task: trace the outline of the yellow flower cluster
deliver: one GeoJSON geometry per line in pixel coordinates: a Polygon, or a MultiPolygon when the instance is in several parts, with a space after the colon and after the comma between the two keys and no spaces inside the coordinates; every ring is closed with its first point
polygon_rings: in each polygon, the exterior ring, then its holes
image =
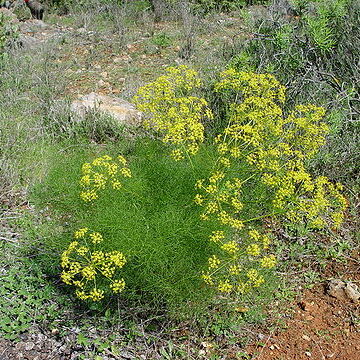
{"type": "MultiPolygon", "coordinates": [[[[323,108],[312,105],[297,105],[293,111],[287,116],[283,116],[282,110],[280,106],[285,100],[285,89],[272,75],[238,72],[233,69],[228,69],[221,74],[221,79],[215,87],[217,91],[235,91],[242,102],[230,104],[230,112],[229,125],[215,140],[219,154],[218,167],[224,171],[224,167],[229,167],[241,161],[248,165],[248,173],[253,175],[249,178],[260,178],[262,183],[269,187],[272,191],[274,212],[284,214],[291,221],[308,220],[312,226],[320,228],[328,224],[336,227],[340,226],[346,205],[346,201],[340,192],[340,185],[333,185],[324,177],[314,178],[305,170],[305,161],[313,156],[324,143],[329,127],[323,120],[325,113],[323,108]]],[[[224,195],[225,185],[217,184],[218,191],[210,198],[198,193],[197,198],[201,197],[202,201],[200,205],[204,206],[206,212],[201,216],[205,219],[216,212],[213,204],[217,203],[217,209],[220,214],[223,210],[222,199],[230,199],[224,195]]],[[[239,212],[243,205],[238,196],[230,200],[239,212]]],[[[231,224],[231,215],[224,213],[221,218],[224,225],[227,219],[231,224]]],[[[240,186],[236,189],[236,196],[241,191],[240,186]]],[[[223,180],[229,182],[229,174],[223,180]]],[[[236,222],[241,225],[241,219],[236,222]]],[[[249,179],[243,179],[243,183],[249,179]]]]}
{"type": "Polygon", "coordinates": [[[138,108],[149,116],[144,125],[155,130],[160,132],[163,142],[173,145],[175,148],[171,153],[172,158],[177,161],[182,160],[186,154],[193,155],[198,151],[199,145],[204,139],[204,127],[202,122],[212,118],[212,114],[205,99],[190,95],[193,90],[200,87],[201,83],[197,73],[184,65],[176,67],[170,67],[166,70],[167,74],[159,77],[155,81],[140,88],[134,100],[138,108]]]}
{"type": "Polygon", "coordinates": [[[248,292],[253,288],[259,287],[265,280],[260,271],[270,269],[276,266],[276,257],[272,254],[261,257],[260,255],[269,248],[270,240],[269,236],[254,229],[243,232],[244,235],[242,239],[227,241],[225,232],[221,230],[213,231],[209,239],[212,242],[216,243],[223,252],[219,255],[212,255],[208,260],[208,266],[207,270],[203,272],[201,276],[205,283],[215,287],[221,292],[225,293],[236,292],[242,294],[248,292]],[[255,265],[258,269],[254,268],[255,265]]]}
{"type": "Polygon", "coordinates": [[[283,103],[285,102],[285,92],[286,88],[280,84],[272,74],[259,74],[251,72],[240,72],[232,68],[231,68],[221,73],[221,79],[215,86],[216,91],[229,91],[240,93],[245,97],[257,97],[271,99],[283,103]]]}
{"type": "Polygon", "coordinates": [[[114,159],[107,155],[97,158],[91,163],[84,163],[82,167],[82,176],[80,180],[80,184],[84,190],[80,194],[81,199],[87,202],[97,199],[99,190],[105,189],[107,183],[110,183],[112,188],[116,190],[120,189],[122,185],[119,179],[121,177],[127,178],[131,177],[131,172],[127,165],[126,159],[121,155],[114,159]]]}
{"type": "Polygon", "coordinates": [[[311,226],[320,228],[328,224],[337,227],[341,224],[346,203],[345,199],[341,194],[341,184],[334,185],[325,177],[313,178],[306,170],[305,161],[312,157],[324,143],[329,129],[323,120],[325,113],[323,108],[312,105],[298,105],[285,117],[281,107],[285,101],[285,88],[272,75],[238,71],[230,69],[223,72],[220,80],[215,86],[215,90],[233,96],[234,102],[230,104],[228,125],[221,134],[215,138],[215,144],[218,155],[213,171],[208,179],[197,180],[196,187],[198,191],[193,201],[203,209],[201,216],[202,220],[215,219],[228,231],[219,230],[213,233],[209,240],[217,245],[220,255],[213,255],[209,260],[208,269],[201,274],[204,281],[224,293],[235,292],[244,293],[255,287],[259,287],[265,280],[260,271],[273,268],[276,264],[276,256],[263,254],[269,248],[270,240],[268,236],[248,227],[249,222],[279,214],[293,222],[306,220],[311,226]],[[266,211],[260,209],[258,214],[249,219],[247,205],[243,197],[254,184],[262,184],[268,197],[266,211]]]}
{"type": "Polygon", "coordinates": [[[97,232],[92,232],[87,228],[82,228],[75,231],[74,236],[76,240],[71,242],[66,250],[61,254],[61,265],[62,269],[61,278],[63,282],[69,285],[74,285],[76,288],[75,293],[78,298],[84,300],[100,301],[104,298],[106,289],[110,289],[114,293],[119,293],[125,288],[125,280],[117,278],[117,272],[125,265],[126,261],[125,256],[119,251],[104,252],[100,250],[96,250],[96,246],[104,241],[101,234],[97,232]],[[102,289],[99,287],[99,282],[106,282],[109,284],[102,289]],[[79,242],[82,241],[84,245],[79,242]]]}
{"type": "Polygon", "coordinates": [[[203,192],[203,194],[196,194],[194,201],[198,205],[202,206],[204,210],[201,216],[202,219],[207,220],[212,216],[218,219],[222,225],[227,225],[238,230],[244,228],[244,223],[238,218],[243,206],[242,202],[240,201],[242,181],[235,177],[233,178],[225,177],[225,171],[215,171],[207,180],[203,179],[197,181],[196,186],[198,190],[203,192]]]}

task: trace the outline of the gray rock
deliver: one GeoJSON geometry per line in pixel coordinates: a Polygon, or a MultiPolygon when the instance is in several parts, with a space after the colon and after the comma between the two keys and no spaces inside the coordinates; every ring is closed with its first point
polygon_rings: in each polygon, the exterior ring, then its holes
{"type": "Polygon", "coordinates": [[[22,33],[29,33],[27,32],[35,33],[43,31],[44,29],[48,29],[49,27],[48,25],[41,20],[33,19],[29,20],[28,20],[21,23],[19,28],[22,33]]]}
{"type": "Polygon", "coordinates": [[[354,302],[359,300],[360,298],[360,292],[358,291],[358,287],[354,284],[349,282],[349,283],[346,284],[344,290],[345,293],[350,300],[354,301],[354,302]]]}
{"type": "Polygon", "coordinates": [[[27,49],[29,49],[37,46],[42,43],[41,42],[40,40],[32,36],[23,34],[20,34],[18,40],[19,45],[24,48],[27,49]]]}
{"type": "Polygon", "coordinates": [[[346,282],[336,279],[334,280],[330,280],[327,287],[327,293],[331,296],[338,299],[339,300],[345,300],[358,301],[360,298],[360,293],[356,285],[350,282],[346,282]]]}
{"type": "Polygon", "coordinates": [[[70,110],[77,116],[81,118],[85,116],[87,112],[93,111],[97,111],[111,116],[121,124],[123,125],[138,126],[142,123],[142,113],[136,109],[134,105],[120,98],[100,94],[93,92],[89,94],[81,97],[77,100],[73,101],[70,106],[70,110]]]}
{"type": "Polygon", "coordinates": [[[25,350],[28,351],[32,350],[33,349],[35,345],[34,342],[29,342],[25,343],[25,350]]]}

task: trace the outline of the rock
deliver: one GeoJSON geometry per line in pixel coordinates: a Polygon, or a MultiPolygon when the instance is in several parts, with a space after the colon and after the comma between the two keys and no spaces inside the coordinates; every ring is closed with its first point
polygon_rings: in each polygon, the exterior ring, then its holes
{"type": "Polygon", "coordinates": [[[34,47],[40,44],[41,42],[40,40],[34,37],[28,35],[22,34],[21,33],[18,39],[18,42],[22,48],[29,49],[34,47]]]}
{"type": "Polygon", "coordinates": [[[102,113],[105,113],[111,116],[121,124],[125,125],[138,126],[141,124],[142,118],[142,113],[136,109],[134,105],[118,97],[103,95],[93,92],[89,94],[84,96],[82,96],[79,100],[75,100],[70,106],[70,110],[75,114],[80,117],[84,117],[87,112],[92,111],[98,111],[102,113]]]}
{"type": "Polygon", "coordinates": [[[357,286],[355,284],[348,282],[345,287],[344,290],[345,293],[349,299],[355,302],[359,300],[360,298],[360,293],[357,286]]]}
{"type": "Polygon", "coordinates": [[[79,29],[78,27],[77,32],[81,34],[84,34],[88,31],[83,27],[80,28],[79,29]]]}
{"type": "Polygon", "coordinates": [[[21,23],[19,27],[21,32],[25,33],[28,32],[40,32],[45,29],[48,28],[48,25],[43,22],[42,20],[32,19],[21,23]]]}
{"type": "Polygon", "coordinates": [[[32,350],[34,348],[35,344],[32,342],[29,342],[25,343],[25,350],[28,351],[32,350]]]}
{"type": "Polygon", "coordinates": [[[302,339],[306,340],[307,341],[311,341],[311,338],[308,336],[304,334],[302,337],[302,339]]]}
{"type": "Polygon", "coordinates": [[[344,283],[346,282],[336,279],[329,281],[329,282],[326,290],[329,295],[340,300],[345,300],[358,301],[360,298],[360,293],[356,285],[350,282],[344,283]]]}
{"type": "Polygon", "coordinates": [[[98,87],[105,87],[106,86],[106,82],[102,79],[100,79],[97,83],[98,87]]]}

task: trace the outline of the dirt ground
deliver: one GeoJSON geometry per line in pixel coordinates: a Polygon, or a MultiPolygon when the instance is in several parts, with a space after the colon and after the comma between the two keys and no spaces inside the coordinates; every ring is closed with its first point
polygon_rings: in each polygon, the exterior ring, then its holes
{"type": "MultiPolygon", "coordinates": [[[[265,334],[264,338],[248,345],[246,352],[252,355],[251,360],[304,360],[308,359],[321,360],[329,359],[344,360],[360,360],[360,337],[359,318],[360,314],[359,301],[355,302],[345,299],[338,299],[329,295],[326,283],[321,283],[301,294],[293,305],[294,316],[284,325],[284,328],[265,334]]],[[[326,273],[326,279],[340,279],[346,281],[351,281],[355,284],[360,281],[360,261],[350,258],[348,263],[334,263],[328,266],[326,273]]]]}

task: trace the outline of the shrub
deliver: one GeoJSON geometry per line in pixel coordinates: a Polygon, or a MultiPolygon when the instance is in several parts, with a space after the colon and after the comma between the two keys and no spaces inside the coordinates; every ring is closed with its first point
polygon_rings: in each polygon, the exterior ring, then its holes
{"type": "MultiPolygon", "coordinates": [[[[209,111],[204,100],[192,95],[199,82],[197,73],[185,67],[167,69],[167,74],[140,89],[137,100],[142,110],[147,110],[152,116],[147,122],[168,147],[176,146],[170,157],[162,157],[165,151],[157,140],[139,140],[134,149],[126,151],[129,162],[121,155],[114,156],[104,155],[84,164],[80,181],[68,176],[69,184],[60,181],[64,176],[64,171],[73,175],[76,161],[71,163],[72,171],[63,164],[55,170],[53,181],[48,182],[47,189],[58,189],[52,194],[42,189],[43,196],[59,203],[74,216],[82,229],[75,233],[75,238],[83,238],[89,233],[88,244],[99,246],[95,249],[72,242],[62,255],[63,281],[79,288],[76,295],[82,299],[99,300],[116,285],[119,293],[127,283],[124,296],[138,293],[167,304],[172,311],[190,302],[205,306],[213,293],[201,287],[201,279],[223,293],[243,294],[265,283],[268,271],[276,265],[276,258],[270,251],[271,235],[262,229],[262,221],[268,217],[295,223],[307,223],[310,228],[320,229],[326,226],[337,228],[341,224],[346,203],[340,192],[341,184],[334,185],[324,176],[315,178],[306,171],[306,161],[312,157],[324,143],[328,127],[323,121],[324,109],[313,105],[299,105],[287,115],[281,110],[285,100],[285,88],[272,75],[238,71],[231,69],[223,72],[214,90],[230,99],[226,128],[215,138],[204,142],[204,132],[200,122],[209,111]],[[125,278],[114,280],[116,267],[121,268],[125,263],[124,254],[128,262],[121,272],[125,278]],[[96,283],[88,287],[88,282],[94,282],[99,276],[111,285],[96,283]],[[181,151],[188,156],[173,156],[177,150],[181,151]],[[70,254],[76,255],[77,259],[70,260],[70,254]],[[79,204],[79,198],[86,204],[79,204]]],[[[54,243],[55,250],[64,246],[60,243],[54,243]]]]}
{"type": "Polygon", "coordinates": [[[0,12],[0,65],[6,53],[6,50],[10,44],[11,44],[17,39],[18,35],[18,30],[17,25],[13,22],[11,18],[4,14],[5,13],[0,12]]]}
{"type": "Polygon", "coordinates": [[[205,12],[208,12],[213,10],[228,11],[236,10],[237,9],[253,3],[261,4],[265,4],[268,3],[268,0],[251,1],[247,0],[192,0],[194,8],[197,11],[201,10],[205,12]]]}
{"type": "MultiPolygon", "coordinates": [[[[79,164],[92,162],[96,152],[91,147],[83,152],[69,150],[61,159],[54,159],[54,166],[45,182],[34,190],[34,198],[44,206],[48,203],[64,220],[64,215],[72,225],[60,238],[46,239],[47,258],[43,262],[49,272],[56,273],[60,272],[53,264],[59,263],[54,255],[64,252],[73,240],[73,228],[87,228],[92,232],[100,232],[105,240],[96,249],[104,252],[119,251],[125,255],[127,263],[121,270],[121,275],[126,284],[122,297],[139,301],[148,302],[177,311],[188,303],[193,301],[193,306],[201,300],[204,306],[210,290],[201,287],[201,271],[209,256],[211,245],[203,240],[214,230],[212,224],[203,223],[199,217],[199,210],[192,200],[196,193],[194,186],[197,176],[208,176],[212,148],[201,151],[192,159],[196,172],[186,163],[176,163],[166,155],[166,151],[161,143],[153,140],[140,139],[133,143],[117,144],[115,149],[109,145],[102,150],[115,158],[121,153],[125,154],[132,174],[132,178],[121,178],[122,187],[114,190],[110,182],[104,189],[98,189],[99,198],[85,203],[80,197],[83,188],[79,181],[81,173],[79,164]]],[[[105,280],[104,287],[108,286],[105,280]]]]}
{"type": "Polygon", "coordinates": [[[254,22],[250,30],[255,35],[245,43],[241,42],[229,50],[229,67],[242,71],[270,72],[287,86],[287,101],[284,108],[289,110],[293,106],[302,102],[316,103],[325,107],[330,120],[337,118],[336,122],[329,121],[328,145],[321,150],[321,156],[317,156],[317,172],[325,174],[333,179],[339,179],[352,186],[356,186],[359,177],[354,174],[352,157],[358,154],[352,150],[358,147],[359,131],[359,90],[354,81],[360,76],[356,55],[360,51],[359,32],[360,7],[358,1],[350,0],[313,1],[294,1],[296,16],[270,18],[270,14],[254,22]],[[340,150],[345,147],[347,151],[340,150]]]}

